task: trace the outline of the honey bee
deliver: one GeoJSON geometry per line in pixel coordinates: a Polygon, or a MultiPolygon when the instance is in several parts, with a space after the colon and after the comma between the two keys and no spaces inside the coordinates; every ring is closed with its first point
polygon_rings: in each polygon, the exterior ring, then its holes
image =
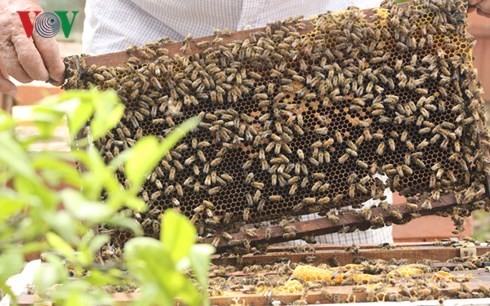
{"type": "Polygon", "coordinates": [[[368,192],[367,188],[362,185],[363,184],[356,184],[355,187],[361,192],[365,194],[369,193],[368,192]]]}
{"type": "Polygon", "coordinates": [[[233,239],[233,236],[226,232],[224,232],[223,231],[222,236],[225,240],[230,241],[233,239]]]}
{"type": "Polygon", "coordinates": [[[243,221],[247,222],[249,220],[250,214],[250,210],[249,208],[245,208],[243,211],[243,221]]]}
{"type": "Polygon", "coordinates": [[[299,203],[295,205],[294,205],[292,209],[293,212],[296,213],[297,213],[303,209],[304,205],[303,203],[299,203]]]}
{"type": "Polygon", "coordinates": [[[257,207],[257,211],[258,213],[262,213],[263,212],[265,207],[265,202],[266,204],[265,200],[260,200],[257,207]]]}
{"type": "Polygon", "coordinates": [[[351,156],[347,153],[345,153],[345,154],[341,156],[338,160],[339,163],[341,164],[345,163],[349,158],[351,156]]]}
{"type": "Polygon", "coordinates": [[[343,143],[343,138],[342,134],[338,131],[335,131],[335,137],[337,142],[339,143],[343,143]]]}
{"type": "Polygon", "coordinates": [[[384,142],[381,142],[378,146],[376,150],[376,153],[379,155],[383,155],[384,153],[385,146],[384,142]]]}
{"type": "Polygon", "coordinates": [[[209,195],[214,195],[220,192],[222,188],[220,187],[216,187],[209,189],[208,192],[209,195]]]}
{"type": "Polygon", "coordinates": [[[405,143],[408,149],[413,152],[414,150],[415,152],[415,147],[413,143],[409,140],[408,139],[405,143]]]}
{"type": "Polygon", "coordinates": [[[414,161],[417,166],[423,169],[427,168],[426,167],[425,163],[421,160],[417,158],[414,158],[414,161]]]}
{"type": "Polygon", "coordinates": [[[281,236],[285,239],[286,239],[290,240],[295,238],[296,237],[296,233],[295,232],[291,232],[289,233],[285,233],[281,236]]]}
{"type": "Polygon", "coordinates": [[[252,187],[262,190],[264,187],[265,186],[264,183],[260,182],[253,182],[252,185],[252,187]]]}
{"type": "Polygon", "coordinates": [[[283,200],[282,196],[278,195],[271,195],[270,197],[269,195],[269,200],[273,202],[279,202],[283,200]]]}

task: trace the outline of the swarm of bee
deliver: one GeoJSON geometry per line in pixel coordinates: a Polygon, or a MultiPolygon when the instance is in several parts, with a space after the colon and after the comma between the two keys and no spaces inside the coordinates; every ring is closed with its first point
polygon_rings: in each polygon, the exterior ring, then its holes
{"type": "Polygon", "coordinates": [[[338,266],[330,266],[324,263],[316,265],[284,261],[268,264],[256,264],[239,268],[235,266],[213,265],[210,274],[210,287],[208,291],[211,297],[240,296],[251,299],[243,301],[245,305],[257,302],[257,297],[267,300],[267,304],[277,300],[289,305],[295,300],[298,304],[301,300],[309,304],[324,303],[401,301],[440,300],[457,298],[461,299],[490,297],[490,289],[479,280],[474,279],[471,271],[489,259],[488,254],[465,260],[458,258],[443,262],[432,260],[425,260],[415,263],[400,259],[384,260],[365,260],[357,263],[338,266]],[[454,261],[460,262],[455,268],[451,267],[454,261]]]}
{"type": "MultiPolygon", "coordinates": [[[[269,24],[266,28],[249,32],[245,38],[237,40],[228,31],[217,31],[213,37],[197,42],[188,37],[175,54],[165,47],[168,40],[127,49],[128,62],[115,67],[87,65],[84,56],[67,58],[67,89],[84,88],[115,89],[126,106],[126,112],[118,126],[96,144],[108,162],[145,135],[152,134],[162,138],[187,118],[198,116],[201,120],[200,126],[167,155],[148,178],[140,194],[150,208],[147,212],[135,215],[148,236],[158,236],[161,212],[169,208],[178,209],[195,223],[201,236],[216,235],[216,240],[225,239],[232,245],[245,243],[221,232],[223,228],[232,231],[247,223],[254,223],[311,213],[328,214],[332,209],[347,206],[355,207],[369,199],[384,199],[383,191],[388,188],[412,199],[426,209],[444,193],[456,193],[459,204],[472,203],[484,194],[485,171],[484,150],[490,144],[483,125],[482,91],[472,65],[472,51],[475,41],[467,32],[466,1],[417,0],[405,7],[387,1],[370,16],[354,7],[340,13],[328,13],[309,20],[291,18],[269,24]],[[387,184],[379,179],[380,175],[388,177],[387,184]]],[[[294,229],[285,230],[288,239],[295,239],[294,229]]],[[[461,205],[457,213],[464,214],[469,206],[461,205]]],[[[124,241],[128,235],[120,233],[115,240],[124,241]]],[[[123,172],[118,172],[120,180],[128,185],[123,172]]],[[[384,222],[376,220],[377,227],[384,222]]]]}

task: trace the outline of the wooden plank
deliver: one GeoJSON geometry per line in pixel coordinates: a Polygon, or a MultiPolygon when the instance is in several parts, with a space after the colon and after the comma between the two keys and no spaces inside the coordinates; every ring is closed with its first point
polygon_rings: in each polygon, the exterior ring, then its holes
{"type": "MultiPolygon", "coordinates": [[[[460,257],[460,248],[439,246],[419,246],[417,247],[396,247],[390,250],[377,248],[378,249],[364,249],[360,248],[358,253],[347,252],[344,250],[324,250],[313,252],[302,252],[292,253],[289,251],[277,252],[262,254],[248,254],[241,257],[234,256],[224,257],[213,257],[213,263],[219,265],[232,265],[240,267],[258,264],[269,264],[280,261],[303,262],[307,262],[314,264],[326,263],[332,265],[344,265],[353,263],[357,259],[381,259],[385,260],[396,259],[406,259],[412,263],[426,259],[432,260],[445,261],[456,257],[460,257]]],[[[482,255],[490,251],[490,247],[476,247],[477,255],[482,255]]]]}
{"type": "MultiPolygon", "coordinates": [[[[344,251],[347,247],[353,244],[344,245],[338,244],[316,244],[314,245],[295,246],[283,245],[273,245],[269,246],[267,250],[269,253],[278,252],[294,252],[298,249],[303,247],[308,248],[312,248],[316,251],[320,251],[324,250],[331,251],[337,250],[338,251],[344,251]]],[[[445,246],[446,247],[457,244],[461,244],[461,241],[456,239],[450,240],[451,239],[439,240],[441,241],[431,242],[418,241],[414,242],[406,242],[393,244],[388,247],[385,245],[384,249],[388,250],[402,247],[405,248],[430,247],[436,248],[445,246]]],[[[356,246],[363,250],[372,249],[380,249],[382,245],[370,244],[356,244],[356,246]]],[[[480,246],[485,247],[488,245],[484,243],[480,246]]]]}

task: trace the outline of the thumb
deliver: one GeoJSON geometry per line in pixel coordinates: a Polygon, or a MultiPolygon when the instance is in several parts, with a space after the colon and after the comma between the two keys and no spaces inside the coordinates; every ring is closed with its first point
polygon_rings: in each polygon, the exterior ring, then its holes
{"type": "Polygon", "coordinates": [[[479,10],[486,14],[489,14],[490,12],[490,1],[488,0],[483,0],[478,4],[479,10]]]}

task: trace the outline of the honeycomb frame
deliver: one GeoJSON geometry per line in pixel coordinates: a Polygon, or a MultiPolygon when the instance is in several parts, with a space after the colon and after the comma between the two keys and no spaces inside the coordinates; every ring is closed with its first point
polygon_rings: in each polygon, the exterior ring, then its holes
{"type": "MultiPolygon", "coordinates": [[[[211,38],[193,41],[188,37],[177,52],[168,52],[176,43],[165,41],[127,50],[128,62],[118,65],[88,65],[84,56],[67,58],[67,89],[115,89],[126,107],[125,115],[116,128],[95,144],[108,162],[144,135],[156,135],[162,139],[178,124],[193,116],[199,116],[201,124],[166,156],[146,181],[141,196],[149,206],[148,211],[138,216],[146,235],[158,237],[161,213],[168,208],[178,209],[196,224],[201,237],[224,230],[238,230],[242,225],[310,213],[324,214],[333,209],[348,206],[357,207],[369,198],[384,199],[383,190],[388,187],[404,196],[418,196],[427,206],[441,194],[472,189],[460,202],[467,203],[484,193],[485,170],[484,157],[488,139],[484,129],[481,88],[477,82],[471,52],[475,41],[467,32],[465,1],[416,0],[405,6],[386,1],[370,16],[353,7],[345,11],[320,15],[308,21],[297,17],[270,24],[263,29],[234,34],[219,31],[211,38]],[[387,184],[379,179],[379,175],[388,176],[387,184]]],[[[118,172],[119,181],[127,184],[123,172],[118,172]]],[[[128,239],[122,232],[119,240],[128,239]]]]}

